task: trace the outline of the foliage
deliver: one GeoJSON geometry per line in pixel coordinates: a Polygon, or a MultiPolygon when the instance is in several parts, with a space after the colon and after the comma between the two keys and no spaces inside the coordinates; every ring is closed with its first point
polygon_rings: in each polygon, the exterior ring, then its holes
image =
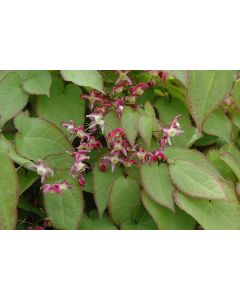
{"type": "Polygon", "coordinates": [[[240,110],[239,71],[64,71],[0,71],[0,229],[59,229],[98,230],[209,229],[240,229],[240,110]]]}

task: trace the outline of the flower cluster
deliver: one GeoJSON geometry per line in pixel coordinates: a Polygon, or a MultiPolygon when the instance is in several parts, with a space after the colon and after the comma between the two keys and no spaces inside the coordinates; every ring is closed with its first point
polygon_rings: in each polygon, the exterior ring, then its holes
{"type": "MultiPolygon", "coordinates": [[[[62,122],[62,126],[70,133],[70,140],[75,142],[78,141],[78,145],[73,153],[69,154],[74,158],[74,162],[70,170],[70,176],[77,179],[80,186],[84,187],[85,183],[84,174],[90,167],[88,161],[92,150],[101,148],[102,144],[96,137],[96,133],[100,131],[104,134],[105,126],[104,115],[110,111],[115,111],[120,120],[122,112],[127,105],[134,109],[139,110],[138,99],[146,89],[151,88],[154,84],[154,79],[147,82],[140,82],[135,84],[133,79],[129,75],[129,71],[116,71],[118,76],[114,85],[108,93],[93,90],[88,94],[82,94],[81,98],[89,102],[89,107],[90,113],[86,116],[89,120],[85,126],[78,126],[76,122],[72,120],[66,122],[62,122]]],[[[123,128],[116,128],[109,132],[106,138],[106,142],[109,152],[101,159],[99,167],[101,171],[105,172],[109,165],[113,172],[118,164],[127,167],[137,164],[150,164],[154,161],[165,160],[167,159],[164,153],[165,145],[171,145],[172,138],[183,133],[180,127],[179,120],[180,116],[176,116],[168,128],[161,128],[162,132],[162,138],[158,141],[159,147],[151,151],[147,151],[139,144],[131,145],[128,140],[126,132],[123,128]]],[[[62,194],[65,190],[73,188],[69,181],[64,181],[52,184],[45,184],[42,188],[45,193],[51,193],[62,194]]],[[[42,160],[38,164],[34,165],[32,169],[37,171],[40,176],[42,183],[48,175],[53,177],[54,173],[42,160]]],[[[154,76],[158,76],[164,84],[167,77],[166,73],[162,71],[145,71],[154,76]]]]}

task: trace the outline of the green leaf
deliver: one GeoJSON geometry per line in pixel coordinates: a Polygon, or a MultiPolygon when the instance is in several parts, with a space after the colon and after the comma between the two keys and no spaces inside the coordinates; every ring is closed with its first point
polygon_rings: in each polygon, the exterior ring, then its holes
{"type": "Polygon", "coordinates": [[[14,229],[16,225],[17,217],[17,206],[19,194],[19,185],[17,175],[13,164],[6,154],[0,153],[0,229],[3,230],[10,229],[14,229]]]}
{"type": "Polygon", "coordinates": [[[26,170],[22,168],[20,168],[17,172],[19,183],[20,188],[20,192],[19,195],[20,195],[26,191],[39,177],[38,177],[37,173],[26,170]]]}
{"type": "Polygon", "coordinates": [[[21,85],[21,81],[19,77],[16,73],[13,72],[5,76],[0,82],[0,129],[4,124],[11,119],[19,112],[25,107],[28,101],[28,94],[23,90],[21,85]]]}
{"type": "Polygon", "coordinates": [[[142,215],[138,221],[139,222],[133,221],[135,220],[127,221],[121,224],[121,229],[124,230],[156,230],[157,228],[150,215],[149,215],[145,209],[142,215]]]}
{"type": "Polygon", "coordinates": [[[109,111],[104,117],[104,132],[105,138],[108,134],[108,133],[114,129],[121,127],[120,121],[117,116],[115,112],[113,111],[109,111]]]}
{"type": "Polygon", "coordinates": [[[132,218],[136,209],[141,206],[140,195],[140,187],[135,180],[129,177],[125,178],[122,176],[116,179],[113,184],[110,192],[109,201],[109,210],[111,217],[115,223],[119,226],[123,223],[132,220],[132,218]]]}
{"type": "Polygon", "coordinates": [[[170,211],[170,210],[163,206],[158,204],[154,201],[144,192],[142,192],[142,197],[143,205],[144,205],[146,209],[152,217],[158,228],[158,229],[167,230],[187,230],[194,229],[196,225],[196,221],[193,218],[177,207],[175,212],[170,211]]]}
{"type": "Polygon", "coordinates": [[[121,120],[122,128],[125,129],[128,139],[131,145],[133,146],[137,137],[138,133],[138,129],[137,124],[138,126],[139,113],[133,109],[129,107],[125,107],[122,113],[121,120]]]}
{"type": "Polygon", "coordinates": [[[117,228],[112,222],[110,218],[105,214],[103,215],[101,219],[100,219],[97,211],[95,209],[88,214],[84,214],[79,227],[80,230],[116,230],[117,228]]]}
{"type": "Polygon", "coordinates": [[[210,114],[205,123],[203,127],[203,131],[208,134],[220,137],[221,138],[228,143],[230,143],[232,139],[232,124],[228,117],[225,115],[223,109],[219,109],[214,112],[210,114]]]}
{"type": "Polygon", "coordinates": [[[235,175],[231,169],[221,158],[221,151],[213,149],[211,149],[207,154],[207,156],[211,162],[214,166],[226,180],[229,180],[233,182],[237,182],[237,179],[235,175]]]}
{"type": "Polygon", "coordinates": [[[179,136],[175,136],[172,140],[172,144],[173,146],[184,147],[188,148],[192,146],[196,141],[202,137],[202,135],[198,130],[197,128],[190,125],[184,125],[181,127],[184,132],[184,133],[179,136]]]}
{"type": "Polygon", "coordinates": [[[237,72],[238,71],[220,71],[222,70],[214,71],[213,70],[207,71],[201,71],[189,71],[189,74],[187,90],[187,100],[191,114],[196,124],[200,131],[201,131],[204,124],[209,114],[216,108],[218,104],[222,101],[229,95],[233,85],[237,72]]]}
{"type": "Polygon", "coordinates": [[[195,219],[196,219],[199,224],[205,229],[214,230],[219,230],[240,229],[240,206],[237,200],[229,202],[221,201],[208,201],[199,199],[191,198],[179,192],[175,194],[175,200],[177,204],[180,208],[184,210],[195,219]]]}
{"type": "Polygon", "coordinates": [[[23,87],[26,92],[30,94],[42,95],[43,94],[49,96],[49,92],[52,80],[51,75],[49,71],[41,70],[31,70],[29,71],[16,71],[20,77],[22,82],[23,87]]]}
{"type": "Polygon", "coordinates": [[[153,128],[153,120],[151,116],[146,113],[142,113],[139,118],[138,121],[138,130],[139,134],[143,140],[148,150],[150,148],[151,144],[153,128]]]}
{"type": "Polygon", "coordinates": [[[232,92],[232,96],[239,106],[240,104],[240,80],[237,80],[235,84],[234,88],[232,92]]]}
{"type": "Polygon", "coordinates": [[[224,190],[224,180],[212,173],[205,167],[198,162],[193,162],[181,159],[177,159],[174,163],[169,165],[170,175],[172,180],[179,190],[192,197],[215,200],[228,200],[227,196],[224,190]]]}
{"type": "Polygon", "coordinates": [[[45,158],[52,155],[61,154],[65,153],[68,149],[68,151],[73,150],[71,145],[63,133],[56,127],[53,124],[39,118],[30,118],[24,114],[19,114],[15,119],[15,125],[19,132],[16,135],[16,148],[18,153],[23,156],[34,161],[45,158]]]}
{"type": "Polygon", "coordinates": [[[168,168],[166,164],[162,163],[159,166],[156,162],[151,165],[147,164],[142,166],[141,169],[141,174],[142,184],[146,193],[156,202],[174,211],[174,204],[172,196],[173,190],[173,186],[169,177],[168,168]]]}
{"type": "Polygon", "coordinates": [[[65,180],[69,181],[73,187],[73,189],[68,189],[62,194],[58,194],[44,193],[44,205],[48,216],[54,228],[59,229],[77,229],[80,223],[83,213],[83,208],[84,204],[82,192],[80,187],[76,180],[69,176],[69,171],[67,172],[57,172],[54,177],[50,177],[46,179],[46,183],[50,183],[51,184],[65,180]]]}
{"type": "MultiPolygon", "coordinates": [[[[80,98],[81,90],[79,87],[73,84],[68,84],[63,91],[59,89],[57,93],[51,94],[50,97],[42,96],[38,97],[37,106],[37,113],[40,117],[49,121],[53,123],[66,133],[68,132],[62,127],[61,122],[68,122],[73,119],[78,125],[83,125],[85,120],[85,101],[80,98]]],[[[58,83],[55,84],[58,85],[58,83]]]]}
{"type": "Polygon", "coordinates": [[[191,125],[190,115],[189,114],[187,108],[180,100],[175,98],[171,99],[167,98],[161,98],[156,101],[155,106],[158,112],[160,121],[166,125],[170,125],[173,120],[177,115],[181,115],[180,122],[181,125],[191,125]]]}
{"type": "Polygon", "coordinates": [[[165,153],[168,159],[168,162],[171,163],[177,159],[181,159],[186,160],[192,162],[196,162],[206,169],[206,171],[211,173],[217,177],[221,178],[220,174],[217,169],[213,166],[205,156],[204,154],[200,152],[195,150],[191,150],[177,147],[168,147],[165,149],[165,153]]]}
{"type": "MultiPolygon", "coordinates": [[[[240,128],[240,111],[234,111],[232,116],[232,120],[234,124],[234,125],[238,127],[239,130],[240,128]]],[[[240,104],[240,99],[239,102],[240,104]]]]}
{"type": "Polygon", "coordinates": [[[228,165],[237,177],[240,182],[240,160],[238,160],[231,154],[226,152],[221,155],[221,159],[228,165]]]}
{"type": "Polygon", "coordinates": [[[18,164],[21,165],[22,165],[26,168],[29,168],[30,165],[32,165],[32,161],[25,158],[21,156],[17,153],[15,148],[13,144],[6,139],[1,133],[0,136],[0,153],[4,153],[4,154],[8,155],[8,157],[18,164]]]}
{"type": "Polygon", "coordinates": [[[178,80],[185,86],[187,85],[187,77],[188,71],[184,70],[167,70],[166,72],[171,75],[178,80]]]}
{"type": "Polygon", "coordinates": [[[60,72],[64,80],[73,82],[74,83],[80,86],[90,87],[91,88],[96,89],[100,91],[103,91],[103,82],[102,77],[99,72],[92,70],[65,70],[60,72]]]}
{"type": "Polygon", "coordinates": [[[94,197],[95,201],[100,217],[102,217],[105,210],[107,208],[109,196],[110,191],[113,183],[122,173],[121,169],[117,167],[115,168],[114,172],[112,172],[110,166],[105,172],[101,172],[99,169],[99,161],[94,165],[93,172],[93,183],[94,197]]]}

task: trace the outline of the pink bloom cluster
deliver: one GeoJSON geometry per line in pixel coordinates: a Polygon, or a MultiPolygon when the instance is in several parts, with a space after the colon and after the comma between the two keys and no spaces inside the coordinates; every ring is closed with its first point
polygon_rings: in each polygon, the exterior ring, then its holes
{"type": "MultiPolygon", "coordinates": [[[[108,111],[115,111],[119,119],[125,106],[130,106],[135,109],[138,109],[137,100],[146,90],[154,85],[154,81],[142,82],[135,84],[133,80],[129,76],[129,71],[117,71],[118,77],[111,91],[107,94],[93,90],[88,94],[81,95],[81,97],[89,102],[89,108],[91,112],[86,116],[89,120],[88,124],[83,126],[78,126],[75,121],[71,120],[68,122],[62,122],[62,126],[71,134],[70,138],[73,142],[77,138],[79,145],[72,154],[74,161],[69,174],[73,177],[77,179],[80,186],[84,187],[85,183],[84,174],[89,168],[88,161],[92,150],[101,148],[102,144],[94,135],[100,129],[103,134],[105,125],[104,116],[108,111]]],[[[171,145],[172,138],[183,133],[178,122],[180,116],[176,116],[168,128],[162,129],[163,135],[159,142],[159,148],[152,151],[146,151],[142,146],[138,144],[131,146],[127,138],[126,131],[122,128],[117,128],[109,132],[106,138],[107,147],[110,152],[102,158],[99,166],[100,170],[104,172],[110,164],[112,172],[118,164],[126,167],[130,167],[135,164],[150,164],[154,161],[165,160],[167,159],[164,153],[165,145],[167,144],[171,145]]],[[[45,193],[51,193],[62,194],[65,190],[74,188],[68,181],[64,181],[52,184],[45,184],[42,188],[45,193]]],[[[32,169],[37,171],[40,176],[42,183],[48,175],[53,177],[54,173],[42,160],[39,163],[34,165],[32,169]]],[[[161,71],[146,71],[154,76],[158,76],[164,83],[167,77],[166,73],[161,71]]]]}

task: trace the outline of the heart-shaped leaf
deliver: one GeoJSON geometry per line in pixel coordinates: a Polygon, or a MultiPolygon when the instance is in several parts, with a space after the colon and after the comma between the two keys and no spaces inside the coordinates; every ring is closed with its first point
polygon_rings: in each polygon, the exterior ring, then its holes
{"type": "Polygon", "coordinates": [[[219,180],[221,179],[208,171],[209,170],[197,162],[193,162],[181,159],[177,159],[174,163],[169,165],[170,175],[172,180],[179,190],[192,197],[215,200],[228,200],[227,196],[224,190],[224,180],[219,180]]]}
{"type": "Polygon", "coordinates": [[[109,111],[104,117],[104,135],[107,136],[109,132],[117,128],[121,127],[120,121],[117,116],[115,112],[113,111],[109,111]]]}
{"type": "Polygon", "coordinates": [[[122,114],[121,119],[122,128],[124,128],[126,132],[128,139],[131,145],[133,146],[137,137],[138,133],[138,125],[139,113],[133,109],[129,107],[125,107],[122,114]]]}
{"type": "Polygon", "coordinates": [[[84,204],[83,197],[81,189],[76,180],[70,177],[68,172],[57,172],[54,177],[50,177],[46,179],[46,183],[54,183],[65,180],[68,180],[73,187],[73,189],[68,189],[62,194],[58,194],[44,193],[44,204],[47,214],[47,215],[51,222],[54,228],[59,229],[77,229],[80,223],[83,214],[83,210],[84,204]]]}
{"type": "Polygon", "coordinates": [[[10,73],[3,78],[0,82],[0,129],[4,124],[11,119],[19,112],[25,107],[28,101],[28,95],[22,88],[21,81],[17,73],[13,72],[14,73],[10,73]]]}
{"type": "Polygon", "coordinates": [[[232,124],[228,117],[227,117],[222,109],[219,109],[214,112],[210,114],[203,126],[203,131],[208,134],[217,136],[221,138],[228,143],[230,143],[232,139],[232,124]]]}
{"type": "Polygon", "coordinates": [[[103,215],[101,219],[100,219],[97,211],[96,210],[92,210],[88,215],[86,213],[83,217],[80,224],[79,229],[82,230],[116,230],[117,228],[113,223],[109,217],[105,214],[103,215]]]}
{"type": "Polygon", "coordinates": [[[42,95],[43,94],[49,96],[49,92],[52,80],[51,75],[49,71],[41,70],[34,70],[26,71],[28,70],[24,71],[16,71],[20,77],[22,82],[23,87],[26,92],[30,94],[42,95]]]}
{"type": "MultiPolygon", "coordinates": [[[[51,93],[50,97],[44,96],[39,96],[37,103],[37,113],[40,117],[49,121],[53,123],[61,129],[64,130],[61,124],[63,121],[66,122],[72,120],[76,121],[78,125],[84,124],[85,116],[85,101],[80,98],[81,93],[81,89],[77,86],[73,84],[70,84],[65,87],[64,91],[58,90],[58,93],[51,93]]],[[[60,79],[55,79],[53,82],[53,90],[59,83],[55,81],[60,79]]]]}
{"type": "Polygon", "coordinates": [[[118,177],[122,174],[122,172],[120,168],[116,167],[113,173],[109,167],[105,172],[101,172],[99,169],[99,162],[98,162],[94,165],[93,172],[93,183],[94,197],[95,201],[100,217],[102,217],[105,210],[107,208],[109,196],[110,191],[113,183],[116,179],[118,177]]]}
{"type": "Polygon", "coordinates": [[[162,163],[159,166],[156,162],[151,165],[147,164],[142,166],[141,169],[141,174],[142,184],[146,193],[155,201],[159,204],[160,204],[174,211],[174,204],[172,196],[173,190],[173,186],[171,181],[169,177],[168,168],[166,164],[162,163]]]}
{"type": "Polygon", "coordinates": [[[133,220],[122,223],[120,229],[125,230],[156,230],[157,228],[151,217],[146,210],[144,210],[142,215],[138,221],[137,222],[133,220]]]}
{"type": "Polygon", "coordinates": [[[17,207],[19,192],[19,185],[17,175],[13,164],[6,154],[0,153],[0,229],[14,229],[16,225],[17,217],[17,207]]]}
{"type": "Polygon", "coordinates": [[[229,202],[223,201],[204,201],[200,199],[195,198],[191,198],[179,192],[175,192],[175,200],[178,206],[185,211],[195,219],[204,229],[215,230],[222,230],[233,229],[240,230],[240,206],[237,200],[229,202]]]}
{"type": "Polygon", "coordinates": [[[238,160],[231,154],[227,152],[226,152],[224,153],[219,157],[231,168],[231,169],[237,177],[240,182],[240,160],[238,160]]]}
{"type": "Polygon", "coordinates": [[[218,104],[226,98],[230,93],[234,83],[237,71],[225,71],[220,70],[214,71],[213,70],[207,71],[201,71],[189,71],[187,90],[187,100],[191,114],[196,124],[200,131],[201,131],[204,124],[209,114],[216,108],[218,104]]]}
{"type": "Polygon", "coordinates": [[[178,80],[185,86],[187,85],[187,75],[188,71],[184,70],[166,70],[168,71],[165,71],[174,77],[178,80]]]}
{"type": "Polygon", "coordinates": [[[19,114],[15,119],[15,125],[19,132],[17,133],[16,138],[16,148],[18,153],[23,156],[29,159],[36,161],[40,159],[43,159],[51,155],[62,154],[66,153],[67,150],[73,150],[71,145],[63,133],[54,125],[45,120],[38,118],[30,118],[24,114],[19,114]]]}
{"type": "Polygon", "coordinates": [[[129,177],[126,178],[122,176],[116,179],[113,184],[110,192],[109,201],[109,210],[111,217],[115,223],[119,226],[124,222],[131,221],[133,216],[136,209],[141,206],[140,193],[140,188],[136,181],[129,177]]]}
{"type": "Polygon", "coordinates": [[[161,205],[160,205],[154,201],[143,191],[142,194],[142,198],[143,204],[151,216],[158,227],[158,229],[167,230],[181,230],[194,229],[196,225],[196,221],[193,218],[177,207],[175,212],[170,211],[169,209],[161,205]]]}
{"type": "Polygon", "coordinates": [[[64,80],[73,82],[74,83],[80,86],[90,87],[91,88],[96,89],[100,91],[103,91],[103,82],[102,77],[99,72],[92,70],[65,70],[60,72],[64,80]]]}
{"type": "Polygon", "coordinates": [[[153,128],[153,120],[151,116],[146,113],[142,113],[139,118],[138,121],[138,129],[139,133],[145,144],[148,150],[150,148],[151,144],[153,128]]]}

